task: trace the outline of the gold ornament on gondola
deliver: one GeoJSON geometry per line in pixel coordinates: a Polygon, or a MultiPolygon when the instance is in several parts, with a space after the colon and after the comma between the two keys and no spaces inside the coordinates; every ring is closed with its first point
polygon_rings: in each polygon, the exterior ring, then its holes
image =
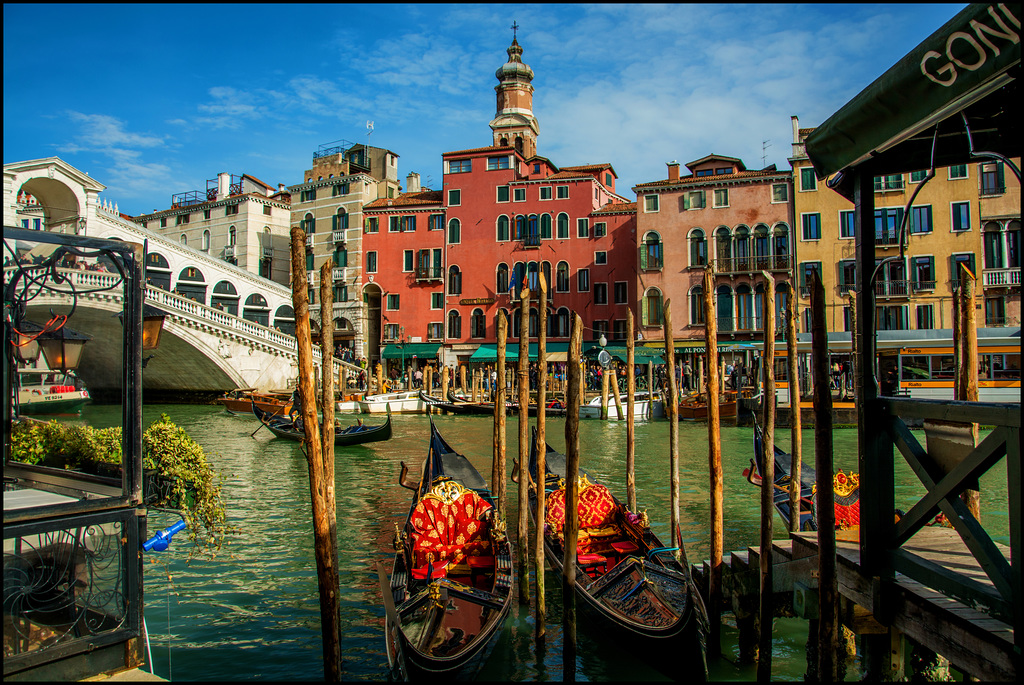
{"type": "Polygon", "coordinates": [[[435,498],[446,504],[452,504],[468,491],[459,483],[445,476],[439,476],[434,482],[430,491],[424,495],[422,499],[435,498]]]}
{"type": "Polygon", "coordinates": [[[395,536],[393,540],[393,547],[396,552],[404,549],[406,538],[405,534],[401,531],[396,523],[394,523],[395,532],[395,536]]]}
{"type": "Polygon", "coordinates": [[[833,481],[833,488],[835,496],[844,497],[849,497],[859,486],[859,475],[855,473],[846,474],[840,469],[835,475],[833,481]]]}

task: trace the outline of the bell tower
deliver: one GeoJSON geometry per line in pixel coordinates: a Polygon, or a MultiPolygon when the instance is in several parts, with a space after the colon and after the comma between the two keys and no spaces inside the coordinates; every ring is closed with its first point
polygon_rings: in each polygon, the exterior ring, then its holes
{"type": "Polygon", "coordinates": [[[518,25],[514,23],[512,27],[514,32],[513,40],[507,51],[509,60],[494,73],[500,84],[495,86],[496,96],[496,114],[490,124],[493,134],[493,144],[497,146],[511,146],[515,148],[528,159],[536,154],[539,126],[532,109],[533,79],[534,73],[530,67],[522,62],[521,57],[523,51],[515,36],[518,25]]]}

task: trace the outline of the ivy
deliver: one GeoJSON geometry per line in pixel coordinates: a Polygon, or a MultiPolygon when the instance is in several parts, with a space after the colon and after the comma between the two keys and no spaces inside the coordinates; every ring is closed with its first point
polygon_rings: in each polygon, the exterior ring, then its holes
{"type": "MultiPolygon", "coordinates": [[[[221,494],[223,478],[214,472],[202,447],[191,438],[185,430],[174,424],[165,413],[143,432],[143,465],[145,469],[153,469],[173,483],[170,493],[152,505],[157,508],[166,507],[180,510],[187,524],[189,541],[193,542],[187,560],[202,552],[214,558],[223,545],[227,535],[235,530],[227,523],[227,514],[221,494]]],[[[13,424],[11,436],[11,459],[30,464],[38,464],[88,472],[96,470],[96,464],[122,464],[122,428],[118,426],[104,429],[63,424],[56,420],[45,423],[34,421],[23,421],[13,424]]]]}

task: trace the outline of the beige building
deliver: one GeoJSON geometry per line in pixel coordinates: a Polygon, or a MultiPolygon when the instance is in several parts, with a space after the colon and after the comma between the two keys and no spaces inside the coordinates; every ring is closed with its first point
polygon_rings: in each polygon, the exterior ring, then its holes
{"type": "MultiPolygon", "coordinates": [[[[875,213],[876,261],[897,256],[879,268],[875,281],[877,330],[952,329],[952,292],[957,283],[959,264],[964,263],[978,277],[977,304],[986,314],[977,318],[980,326],[1020,325],[1020,186],[1011,173],[1003,173],[1001,162],[940,167],[913,200],[908,211],[907,204],[926,176],[927,170],[875,178],[875,213]],[[909,211],[906,253],[900,258],[899,230],[904,213],[909,211]]],[[[797,117],[793,117],[793,193],[795,249],[797,261],[795,279],[800,287],[801,331],[810,331],[808,275],[813,270],[819,271],[825,288],[829,331],[850,331],[849,291],[856,289],[854,205],[816,179],[803,142],[814,129],[800,128],[797,117]]]]}
{"type": "MultiPolygon", "coordinates": [[[[363,206],[380,198],[395,198],[401,191],[398,180],[398,154],[385,149],[341,140],[320,146],[313,156],[312,167],[304,172],[302,183],[291,186],[291,224],[302,227],[306,235],[306,265],[309,288],[309,300],[315,335],[321,318],[319,301],[320,268],[326,259],[333,260],[332,275],[334,338],[337,345],[350,349],[356,358],[367,355],[364,348],[366,320],[361,294],[363,286],[362,259],[363,206]]],[[[409,192],[419,191],[419,174],[410,174],[407,183],[409,192]]]]}
{"type": "Polygon", "coordinates": [[[186,245],[283,285],[289,285],[288,235],[291,215],[289,196],[282,183],[275,188],[251,176],[220,173],[216,179],[208,180],[205,191],[190,191],[172,195],[171,208],[133,217],[134,221],[147,228],[186,245]]]}

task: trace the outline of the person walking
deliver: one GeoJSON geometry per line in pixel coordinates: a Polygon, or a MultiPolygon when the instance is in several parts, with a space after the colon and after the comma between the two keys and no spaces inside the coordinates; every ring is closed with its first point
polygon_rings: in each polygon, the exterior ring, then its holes
{"type": "Polygon", "coordinates": [[[689,393],[692,389],[692,369],[689,360],[685,360],[682,366],[682,370],[684,382],[684,389],[689,393]]]}

